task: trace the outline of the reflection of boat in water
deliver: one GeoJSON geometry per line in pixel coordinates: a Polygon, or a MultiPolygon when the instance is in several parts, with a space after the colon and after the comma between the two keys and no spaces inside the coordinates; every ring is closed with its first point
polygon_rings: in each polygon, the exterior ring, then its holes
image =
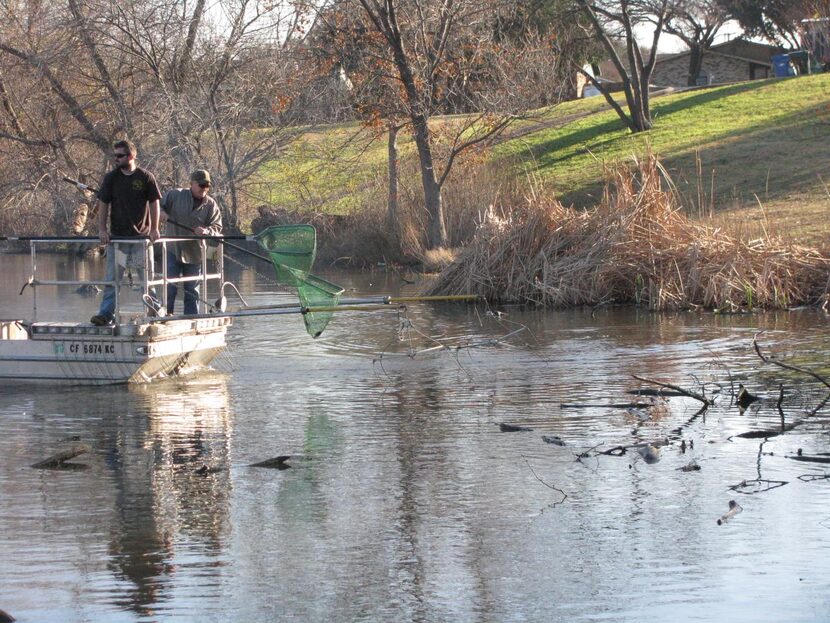
{"type": "Polygon", "coordinates": [[[155,384],[130,384],[127,388],[108,389],[132,410],[141,412],[146,417],[118,418],[119,407],[111,408],[97,430],[97,445],[106,452],[106,476],[99,485],[112,496],[112,507],[105,515],[108,521],[106,566],[119,588],[113,591],[121,606],[156,621],[181,577],[188,577],[188,566],[216,568],[223,564],[220,554],[229,536],[231,481],[229,470],[231,429],[230,402],[226,378],[220,375],[204,375],[185,384],[170,380],[155,384]],[[205,465],[218,469],[201,471],[205,465]]]}
{"type": "MultiPolygon", "coordinates": [[[[31,321],[16,319],[0,321],[0,379],[6,382],[13,381],[85,384],[105,384],[127,382],[144,382],[163,377],[182,374],[207,366],[225,346],[226,330],[232,323],[231,317],[221,313],[159,318],[151,306],[140,305],[139,311],[128,312],[119,299],[117,287],[115,323],[99,327],[88,322],[37,321],[37,289],[41,286],[75,285],[80,289],[109,283],[105,281],[71,280],[40,280],[37,274],[37,245],[77,242],[77,239],[34,239],[30,240],[32,272],[28,282],[33,291],[33,313],[31,321]]],[[[202,283],[202,292],[207,292],[208,283],[218,283],[220,292],[225,282],[222,255],[218,253],[209,273],[207,259],[203,260],[202,275],[194,278],[169,279],[163,266],[161,276],[152,274],[150,254],[153,248],[144,239],[115,241],[112,248],[130,244],[143,246],[145,261],[139,272],[142,301],[149,301],[154,287],[160,290],[162,309],[166,306],[166,287],[169,282],[180,282],[196,279],[202,283]]],[[[206,304],[200,300],[201,311],[205,312],[206,304]]],[[[170,239],[160,242],[163,248],[170,239]]]]}

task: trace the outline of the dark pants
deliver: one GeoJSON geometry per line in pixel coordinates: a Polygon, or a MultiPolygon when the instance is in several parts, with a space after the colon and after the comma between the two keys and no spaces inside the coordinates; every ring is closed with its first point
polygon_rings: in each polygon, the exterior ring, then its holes
{"type": "MultiPolygon", "coordinates": [[[[202,267],[198,264],[181,263],[173,252],[167,252],[167,278],[190,277],[200,276],[202,267]]],[[[198,313],[199,281],[189,281],[183,283],[184,291],[184,315],[193,315],[198,313]]],[[[172,316],[179,284],[168,284],[167,289],[167,313],[172,316]]]]}

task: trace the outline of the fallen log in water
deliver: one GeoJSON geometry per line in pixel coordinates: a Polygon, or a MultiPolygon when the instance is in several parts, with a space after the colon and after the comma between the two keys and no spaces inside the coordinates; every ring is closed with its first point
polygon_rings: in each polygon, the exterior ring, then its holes
{"type": "Polygon", "coordinates": [[[794,429],[795,428],[803,423],[802,421],[798,421],[782,426],[776,429],[770,429],[754,431],[750,431],[734,435],[733,437],[749,439],[769,438],[774,437],[794,429]]]}
{"type": "Polygon", "coordinates": [[[830,463],[830,456],[818,456],[799,455],[795,456],[787,456],[786,458],[798,461],[818,463],[830,463]]]}
{"type": "Polygon", "coordinates": [[[61,467],[67,461],[75,457],[88,452],[91,450],[90,446],[84,443],[72,443],[49,457],[30,466],[37,469],[61,467]]]}
{"type": "Polygon", "coordinates": [[[522,432],[531,431],[534,429],[529,427],[504,423],[500,423],[499,426],[501,432],[522,432]]]}
{"type": "Polygon", "coordinates": [[[253,464],[252,467],[259,467],[279,469],[290,469],[292,466],[286,462],[291,459],[292,455],[282,455],[253,464]]]}

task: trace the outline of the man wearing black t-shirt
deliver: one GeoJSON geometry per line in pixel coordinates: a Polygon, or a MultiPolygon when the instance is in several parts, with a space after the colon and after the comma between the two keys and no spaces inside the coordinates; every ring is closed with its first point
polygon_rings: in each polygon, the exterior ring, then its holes
{"type": "MultiPolygon", "coordinates": [[[[111,237],[148,237],[152,243],[159,238],[159,200],[161,195],[155,178],[151,172],[137,166],[135,161],[136,149],[133,143],[126,139],[113,144],[113,158],[117,166],[105,175],[98,193],[98,218],[99,236],[102,243],[109,244],[111,237]]],[[[116,254],[112,246],[108,247],[106,281],[121,280],[125,266],[131,266],[143,271],[145,255],[144,245],[128,244],[119,249],[125,256],[123,266],[116,262],[116,254]]],[[[106,286],[99,312],[90,319],[93,324],[104,325],[113,323],[116,297],[114,286],[106,286]]],[[[152,254],[148,254],[151,262],[152,254]]]]}

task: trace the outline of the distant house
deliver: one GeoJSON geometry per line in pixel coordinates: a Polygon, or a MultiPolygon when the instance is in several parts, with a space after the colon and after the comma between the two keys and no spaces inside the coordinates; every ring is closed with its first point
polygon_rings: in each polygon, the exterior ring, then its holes
{"type": "MultiPolygon", "coordinates": [[[[771,56],[784,52],[782,48],[737,38],[711,47],[704,55],[702,67],[697,79],[697,84],[702,85],[761,79],[773,76],[771,56]]],[[[690,50],[657,58],[650,82],[655,87],[688,87],[688,75],[690,56],[690,50]]]]}
{"type": "Polygon", "coordinates": [[[830,70],[830,18],[825,18],[806,19],[801,21],[802,39],[802,47],[809,52],[817,69],[822,67],[825,71],[830,70]]]}

